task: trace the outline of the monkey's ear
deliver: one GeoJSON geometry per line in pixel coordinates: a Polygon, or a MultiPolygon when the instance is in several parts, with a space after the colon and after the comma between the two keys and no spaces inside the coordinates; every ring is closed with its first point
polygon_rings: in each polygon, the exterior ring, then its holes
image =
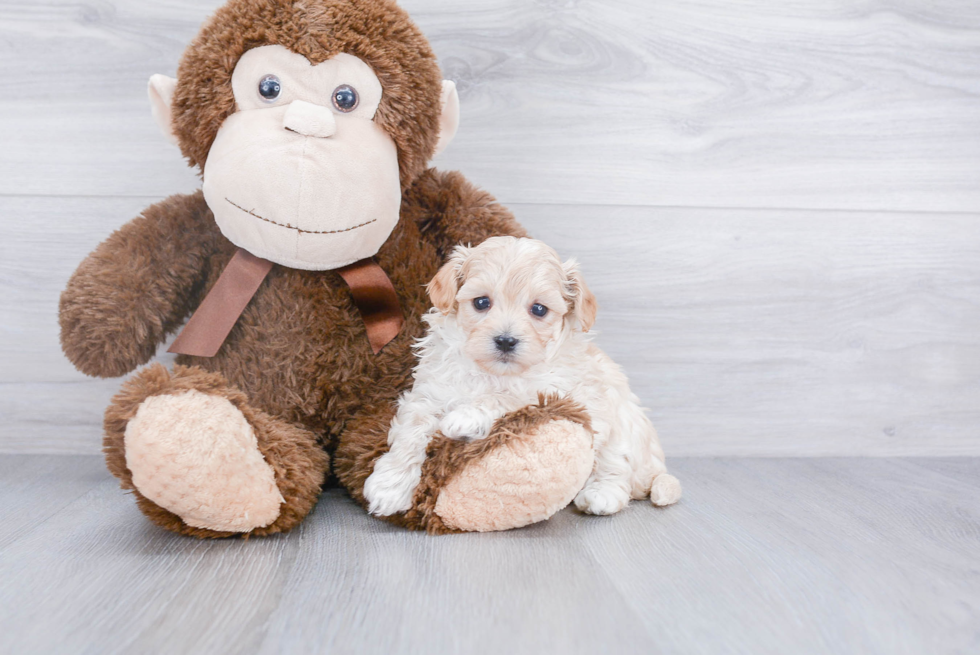
{"type": "Polygon", "coordinates": [[[462,268],[470,249],[465,246],[458,245],[445,263],[428,284],[426,288],[427,293],[435,308],[445,315],[451,313],[456,303],[456,296],[461,285],[462,268]]]}
{"type": "Polygon", "coordinates": [[[178,141],[173,129],[171,104],[175,88],[177,83],[177,79],[159,74],[151,75],[148,86],[148,93],[151,105],[152,114],[158,125],[171,144],[178,145],[178,141]]]}
{"type": "Polygon", "coordinates": [[[447,147],[454,137],[458,128],[460,117],[460,108],[458,95],[454,82],[444,79],[442,88],[441,99],[440,130],[439,137],[433,156],[437,155],[447,147]]]}

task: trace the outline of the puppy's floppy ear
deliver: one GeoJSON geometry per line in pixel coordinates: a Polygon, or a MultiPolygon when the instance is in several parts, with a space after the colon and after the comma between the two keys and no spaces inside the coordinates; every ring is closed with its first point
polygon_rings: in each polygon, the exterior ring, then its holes
{"type": "Polygon", "coordinates": [[[455,299],[462,281],[462,267],[469,254],[469,247],[458,245],[445,263],[428,284],[426,290],[433,305],[443,314],[448,314],[452,312],[455,306],[455,299]]]}
{"type": "Polygon", "coordinates": [[[578,322],[584,332],[588,332],[594,324],[599,306],[594,295],[585,283],[575,259],[570,259],[563,264],[568,283],[568,289],[572,307],[571,313],[578,322]]]}

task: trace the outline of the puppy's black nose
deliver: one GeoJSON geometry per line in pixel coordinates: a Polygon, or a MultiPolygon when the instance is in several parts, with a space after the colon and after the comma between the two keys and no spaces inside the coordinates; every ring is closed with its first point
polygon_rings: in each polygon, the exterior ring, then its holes
{"type": "Polygon", "coordinates": [[[507,334],[495,336],[494,341],[498,350],[505,353],[513,351],[519,342],[519,340],[507,334]]]}

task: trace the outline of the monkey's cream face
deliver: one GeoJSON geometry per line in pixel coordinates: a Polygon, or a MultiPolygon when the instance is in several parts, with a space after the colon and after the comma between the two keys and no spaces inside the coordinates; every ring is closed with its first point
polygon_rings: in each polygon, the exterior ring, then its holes
{"type": "Polygon", "coordinates": [[[401,197],[397,149],[391,137],[373,121],[382,96],[382,86],[371,68],[359,58],[343,53],[314,66],[304,57],[276,44],[248,50],[240,59],[231,78],[237,110],[222,123],[204,167],[204,196],[223,234],[236,245],[256,255],[295,269],[331,270],[376,254],[398,221],[401,197]]]}

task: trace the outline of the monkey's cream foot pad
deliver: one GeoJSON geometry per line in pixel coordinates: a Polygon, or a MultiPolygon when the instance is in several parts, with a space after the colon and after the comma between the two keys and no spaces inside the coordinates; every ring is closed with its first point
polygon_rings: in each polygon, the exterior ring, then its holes
{"type": "Polygon", "coordinates": [[[270,524],[278,517],[283,498],[276,484],[274,473],[259,451],[254,431],[240,411],[224,397],[189,391],[181,394],[152,396],[143,402],[125,432],[126,461],[136,487],[148,499],[180,517],[187,525],[225,532],[243,532],[270,524]]]}
{"type": "Polygon", "coordinates": [[[462,530],[483,532],[516,528],[544,520],[569,504],[588,477],[594,461],[591,433],[577,423],[566,420],[558,420],[543,425],[530,434],[512,439],[482,459],[468,466],[453,478],[440,492],[435,511],[448,526],[462,530]]]}

